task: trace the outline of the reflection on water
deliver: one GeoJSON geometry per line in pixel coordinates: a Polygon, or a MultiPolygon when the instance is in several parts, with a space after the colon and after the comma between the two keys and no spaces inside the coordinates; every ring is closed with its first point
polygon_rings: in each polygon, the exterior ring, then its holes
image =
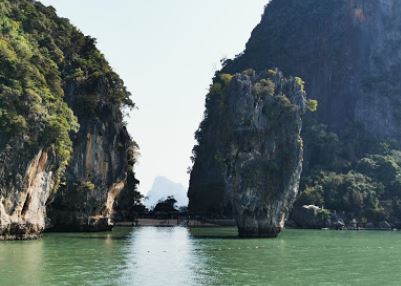
{"type": "Polygon", "coordinates": [[[36,241],[14,242],[0,242],[0,285],[125,285],[211,285],[211,278],[201,271],[206,268],[203,264],[205,260],[201,255],[197,255],[194,243],[187,228],[154,228],[150,227],[137,229],[125,228],[116,228],[113,232],[107,233],[45,234],[44,238],[36,241]]]}
{"type": "Polygon", "coordinates": [[[152,281],[156,285],[211,285],[209,279],[206,275],[202,275],[202,269],[206,268],[203,263],[206,262],[201,255],[197,255],[194,243],[190,238],[190,234],[186,228],[143,228],[141,231],[133,232],[128,254],[126,258],[127,268],[122,277],[120,285],[151,285],[152,281]]]}
{"type": "Polygon", "coordinates": [[[236,238],[237,232],[233,229],[215,229],[157,228],[117,228],[109,233],[75,234],[46,234],[43,239],[36,241],[0,243],[0,285],[125,285],[145,286],[150,285],[174,286],[231,285],[400,285],[401,277],[399,266],[401,262],[401,232],[358,232],[306,231],[296,230],[286,231],[277,239],[256,239],[242,240],[236,238]]]}

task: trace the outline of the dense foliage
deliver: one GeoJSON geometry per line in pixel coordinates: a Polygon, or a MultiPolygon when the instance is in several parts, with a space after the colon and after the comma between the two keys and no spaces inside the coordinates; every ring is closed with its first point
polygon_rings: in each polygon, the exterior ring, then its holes
{"type": "Polygon", "coordinates": [[[71,135],[79,129],[78,119],[85,116],[96,116],[96,108],[100,102],[108,102],[115,105],[133,107],[134,105],[130,98],[130,94],[126,89],[122,80],[113,71],[95,45],[96,41],[92,38],[85,36],[65,19],[59,18],[52,7],[46,7],[35,1],[23,0],[19,1],[0,1],[0,150],[6,146],[14,139],[21,141],[32,150],[51,147],[55,150],[60,163],[59,178],[71,158],[72,146],[71,135]],[[64,93],[69,93],[68,101],[64,93]]]}
{"type": "Polygon", "coordinates": [[[353,134],[355,142],[350,142],[332,132],[328,132],[326,127],[318,124],[311,124],[306,127],[304,139],[307,143],[306,162],[302,179],[300,196],[297,202],[298,205],[308,205],[312,204],[338,211],[344,211],[359,219],[378,222],[385,219],[399,220],[401,216],[398,208],[401,197],[401,153],[394,143],[384,142],[374,139],[366,134],[360,134],[361,138],[353,134]]]}
{"type": "Polygon", "coordinates": [[[1,37],[0,42],[0,123],[3,142],[6,142],[8,137],[19,136],[32,145],[36,144],[48,146],[54,143],[58,154],[66,164],[71,154],[72,144],[68,134],[72,131],[77,131],[78,127],[77,120],[68,106],[63,100],[62,78],[57,65],[40,47],[30,34],[25,33],[23,22],[8,17],[14,12],[13,7],[6,2],[2,2],[0,7],[1,11],[0,28],[1,37]]]}
{"type": "Polygon", "coordinates": [[[153,214],[156,215],[160,214],[169,215],[177,214],[179,212],[178,211],[175,206],[177,202],[175,198],[172,196],[170,196],[163,200],[160,200],[156,205],[153,210],[153,214]]]}

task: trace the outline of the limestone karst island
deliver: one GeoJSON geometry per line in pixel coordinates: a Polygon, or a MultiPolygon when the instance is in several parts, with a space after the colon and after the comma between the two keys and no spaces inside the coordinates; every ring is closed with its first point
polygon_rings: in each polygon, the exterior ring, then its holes
{"type": "Polygon", "coordinates": [[[162,286],[367,285],[401,285],[401,78],[401,0],[261,0],[243,1],[221,0],[188,1],[184,0],[154,1],[0,0],[0,286],[117,285],[162,286]]]}

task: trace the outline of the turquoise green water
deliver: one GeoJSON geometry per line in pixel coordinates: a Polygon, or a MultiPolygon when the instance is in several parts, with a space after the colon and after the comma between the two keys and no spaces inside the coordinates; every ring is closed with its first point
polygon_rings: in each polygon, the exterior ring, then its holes
{"type": "Polygon", "coordinates": [[[234,230],[223,229],[152,228],[117,228],[109,233],[83,234],[46,234],[43,239],[37,241],[17,242],[0,242],[0,286],[33,285],[160,285],[164,286],[219,285],[394,285],[401,285],[401,232],[373,232],[319,231],[287,230],[278,239],[268,240],[244,240],[236,239],[234,230]]]}

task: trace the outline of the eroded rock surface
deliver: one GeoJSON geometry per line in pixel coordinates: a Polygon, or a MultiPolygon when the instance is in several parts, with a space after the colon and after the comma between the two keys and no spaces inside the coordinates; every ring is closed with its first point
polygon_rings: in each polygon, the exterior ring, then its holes
{"type": "MultiPolygon", "coordinates": [[[[47,227],[64,230],[103,230],[111,228],[115,201],[124,193],[126,198],[133,196],[137,182],[133,170],[136,146],[126,130],[122,110],[134,107],[124,83],[110,66],[96,46],[96,40],[83,34],[66,19],[58,17],[53,7],[47,7],[36,1],[26,0],[15,1],[5,0],[0,3],[0,239],[27,239],[37,237],[47,227]]],[[[121,204],[117,211],[124,211],[131,203],[121,204]]]]}
{"type": "Polygon", "coordinates": [[[194,147],[194,164],[191,174],[189,194],[191,211],[203,210],[199,206],[199,195],[209,199],[210,204],[231,205],[241,237],[276,237],[281,230],[297,195],[302,167],[303,149],[300,135],[303,116],[307,108],[312,109],[314,101],[307,100],[302,79],[295,77],[286,78],[277,70],[268,70],[258,73],[251,69],[234,75],[226,74],[217,74],[207,96],[205,117],[196,135],[199,144],[194,147]],[[215,172],[211,177],[205,175],[206,166],[213,166],[210,170],[215,172]],[[223,181],[217,185],[210,182],[220,176],[223,181]],[[220,201],[214,202],[215,192],[220,196],[220,201]]]}
{"type": "Polygon", "coordinates": [[[241,237],[275,237],[282,229],[287,216],[297,195],[302,165],[302,140],[300,136],[303,115],[306,107],[305,92],[295,78],[284,78],[280,73],[271,71],[266,74],[257,75],[250,71],[234,76],[228,89],[226,117],[230,132],[223,157],[225,168],[227,193],[232,194],[234,211],[241,237]]]}
{"type": "MultiPolygon", "coordinates": [[[[401,0],[339,0],[335,1],[313,0],[272,0],[266,7],[261,21],[253,31],[244,51],[234,59],[225,61],[221,73],[235,74],[249,68],[261,71],[271,68],[277,68],[287,75],[300,76],[305,82],[305,88],[309,97],[318,100],[320,106],[315,114],[306,114],[303,126],[304,160],[300,191],[304,194],[316,194],[302,200],[301,205],[323,205],[332,211],[344,211],[361,221],[365,219],[376,223],[385,219],[398,225],[400,214],[397,189],[393,183],[399,174],[390,179],[380,175],[374,162],[371,166],[372,172],[357,168],[361,161],[369,161],[377,155],[386,157],[398,170],[401,164],[396,155],[401,149],[401,95],[401,82],[398,77],[401,67],[401,55],[399,47],[401,40],[401,0]],[[338,195],[332,186],[323,187],[330,177],[348,180],[372,182],[374,192],[372,205],[363,201],[361,208],[355,203],[347,206],[347,195],[338,195]],[[386,190],[380,191],[380,185],[384,185],[386,190]]],[[[232,212],[231,199],[225,195],[223,170],[217,159],[218,151],[214,146],[218,146],[221,130],[218,123],[226,116],[219,109],[221,98],[207,97],[205,119],[197,133],[198,144],[194,149],[194,162],[189,190],[190,210],[208,217],[228,217],[232,212]]],[[[364,197],[369,187],[361,188],[355,183],[354,193],[359,197],[364,197]]]]}
{"type": "Polygon", "coordinates": [[[29,160],[25,160],[22,156],[30,156],[21,149],[16,150],[8,146],[0,155],[0,236],[0,240],[19,239],[33,239],[38,237],[45,228],[46,208],[46,202],[54,187],[55,183],[55,173],[58,167],[54,160],[54,153],[50,150],[40,150],[29,160]]]}
{"type": "Polygon", "coordinates": [[[74,141],[74,151],[72,160],[65,174],[65,184],[61,186],[49,208],[50,228],[54,230],[67,231],[91,231],[110,230],[113,225],[112,220],[114,203],[127,185],[127,175],[131,172],[135,161],[131,157],[135,148],[123,124],[118,110],[109,106],[104,106],[103,114],[97,121],[89,120],[82,121],[81,128],[74,141]]]}

